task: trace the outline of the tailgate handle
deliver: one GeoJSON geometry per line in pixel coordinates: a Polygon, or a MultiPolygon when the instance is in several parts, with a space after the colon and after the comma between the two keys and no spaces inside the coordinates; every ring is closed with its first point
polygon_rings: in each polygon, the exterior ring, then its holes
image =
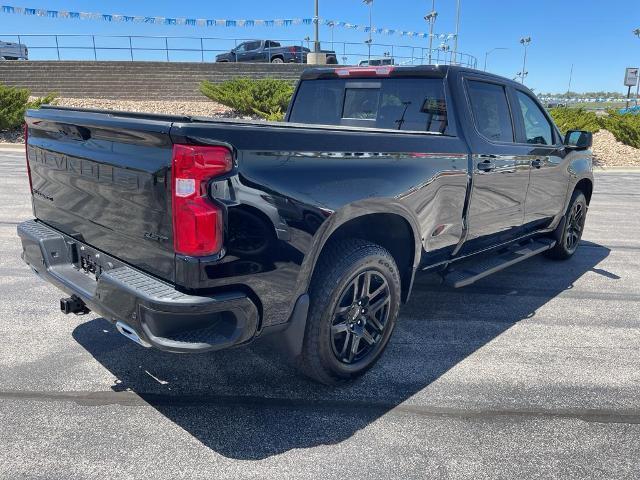
{"type": "Polygon", "coordinates": [[[91,138],[91,132],[88,128],[80,126],[70,125],[62,125],[59,131],[62,134],[77,140],[81,140],[85,141],[91,138]]]}

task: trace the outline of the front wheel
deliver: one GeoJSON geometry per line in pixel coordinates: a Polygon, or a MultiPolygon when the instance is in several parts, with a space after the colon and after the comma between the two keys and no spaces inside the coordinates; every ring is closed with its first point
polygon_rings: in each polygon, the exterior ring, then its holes
{"type": "Polygon", "coordinates": [[[328,246],[320,261],[310,289],[311,302],[299,366],[306,375],[324,384],[336,384],[353,379],[363,374],[374,365],[385,349],[393,331],[399,312],[401,286],[399,273],[394,259],[388,251],[380,246],[361,240],[344,240],[328,246]]]}
{"type": "Polygon", "coordinates": [[[564,217],[554,235],[557,241],[556,245],[552,249],[548,251],[548,256],[554,259],[563,260],[568,259],[573,256],[577,249],[583,233],[587,211],[587,202],[584,194],[580,191],[575,191],[570,202],[564,217]]]}
{"type": "Polygon", "coordinates": [[[276,64],[283,64],[284,62],[284,60],[283,59],[279,57],[276,57],[271,60],[271,63],[276,64]]]}

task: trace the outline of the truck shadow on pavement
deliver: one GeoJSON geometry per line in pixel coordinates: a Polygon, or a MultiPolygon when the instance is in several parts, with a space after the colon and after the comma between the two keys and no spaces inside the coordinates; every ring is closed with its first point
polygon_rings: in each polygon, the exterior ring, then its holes
{"type": "Polygon", "coordinates": [[[174,355],[139,347],[117,333],[113,325],[103,319],[95,319],[78,326],[73,333],[75,340],[114,376],[113,391],[122,392],[124,405],[137,395],[163,415],[217,453],[233,459],[259,460],[291,450],[341,442],[353,436],[395,407],[414,404],[431,408],[446,407],[454,397],[458,404],[474,404],[474,385],[461,386],[450,379],[441,377],[515,324],[529,322],[543,326],[552,320],[537,311],[559,295],[578,301],[585,293],[572,291],[574,283],[585,274],[600,276],[604,282],[616,281],[617,275],[595,267],[611,253],[606,247],[584,241],[576,256],[568,262],[554,262],[543,257],[531,259],[464,289],[455,290],[439,285],[437,279],[426,276],[417,278],[412,299],[401,311],[401,318],[389,348],[377,366],[359,381],[342,387],[330,388],[315,384],[300,376],[265,344],[204,355],[174,355]]]}

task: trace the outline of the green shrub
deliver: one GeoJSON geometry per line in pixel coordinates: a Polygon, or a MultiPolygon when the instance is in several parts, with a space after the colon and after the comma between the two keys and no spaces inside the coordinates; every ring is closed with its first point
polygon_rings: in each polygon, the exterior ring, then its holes
{"type": "Polygon", "coordinates": [[[614,110],[610,110],[607,116],[600,117],[599,119],[603,128],[611,132],[618,141],[636,148],[640,148],[640,115],[634,114],[621,114],[614,110]]]}
{"type": "Polygon", "coordinates": [[[554,121],[563,134],[570,130],[586,130],[594,133],[598,131],[602,128],[598,117],[595,113],[579,108],[568,108],[563,107],[550,109],[550,113],[554,120],[554,121]]]}
{"type": "Polygon", "coordinates": [[[204,80],[200,85],[201,92],[210,99],[229,107],[241,114],[250,115],[256,114],[268,120],[275,120],[279,121],[283,119],[294,90],[293,85],[287,81],[269,78],[256,80],[247,78],[239,78],[217,84],[204,80]]]}
{"type": "Polygon", "coordinates": [[[615,110],[609,110],[606,115],[599,116],[592,112],[577,108],[553,108],[550,112],[558,128],[564,133],[569,130],[586,130],[595,133],[601,129],[605,129],[612,133],[617,140],[622,143],[636,148],[640,148],[640,115],[628,114],[621,114],[615,110]]]}
{"type": "Polygon", "coordinates": [[[51,94],[30,102],[29,99],[30,93],[28,89],[6,86],[0,84],[0,130],[6,130],[20,127],[24,122],[25,111],[30,108],[38,108],[44,104],[53,103],[55,99],[55,95],[51,94]]]}

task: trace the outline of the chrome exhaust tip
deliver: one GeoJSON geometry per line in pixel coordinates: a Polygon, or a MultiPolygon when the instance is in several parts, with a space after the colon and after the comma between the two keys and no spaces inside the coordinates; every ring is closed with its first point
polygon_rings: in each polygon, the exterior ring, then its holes
{"type": "Polygon", "coordinates": [[[134,329],[133,329],[123,322],[119,321],[116,324],[116,329],[124,336],[136,343],[146,348],[150,348],[151,346],[149,343],[141,339],[134,329]]]}

